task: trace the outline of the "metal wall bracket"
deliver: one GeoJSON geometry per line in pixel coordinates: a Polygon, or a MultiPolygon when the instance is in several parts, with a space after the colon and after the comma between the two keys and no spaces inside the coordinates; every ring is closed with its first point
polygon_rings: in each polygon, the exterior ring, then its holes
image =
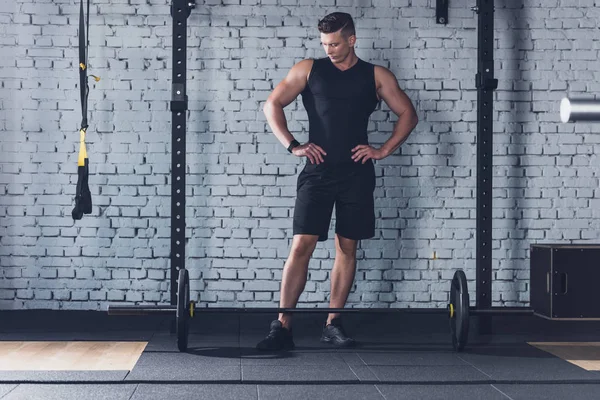
{"type": "Polygon", "coordinates": [[[448,22],[448,12],[449,0],[436,0],[436,23],[438,24],[442,24],[446,25],[448,22]]]}
{"type": "Polygon", "coordinates": [[[173,11],[176,6],[178,11],[179,12],[183,12],[186,19],[187,18],[189,17],[193,8],[195,8],[196,4],[195,5],[195,0],[188,0],[186,5],[180,1],[177,1],[177,7],[175,4],[176,0],[173,0],[170,7],[170,14],[172,18],[174,16],[173,11]]]}
{"type": "Polygon", "coordinates": [[[493,90],[497,89],[498,85],[498,79],[486,77],[483,77],[485,76],[477,72],[476,77],[476,88],[480,89],[493,90]]]}

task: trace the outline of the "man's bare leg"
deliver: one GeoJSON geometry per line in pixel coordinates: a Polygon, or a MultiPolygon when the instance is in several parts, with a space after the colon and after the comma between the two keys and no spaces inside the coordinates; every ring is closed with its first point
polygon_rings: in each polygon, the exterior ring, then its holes
{"type": "MultiPolygon", "coordinates": [[[[284,266],[282,277],[280,301],[279,308],[295,308],[299,298],[303,291],[307,280],[308,267],[310,259],[318,241],[318,235],[294,235],[290,254],[284,266]]],[[[286,329],[291,329],[292,315],[280,313],[278,319],[286,329]]]]}
{"type": "MultiPolygon", "coordinates": [[[[334,265],[331,274],[331,281],[330,308],[344,308],[346,302],[354,281],[356,269],[356,253],[358,241],[346,238],[336,234],[335,238],[336,248],[336,255],[334,265]]],[[[330,324],[332,319],[340,316],[340,313],[330,313],[327,320],[327,324],[330,324]]]]}

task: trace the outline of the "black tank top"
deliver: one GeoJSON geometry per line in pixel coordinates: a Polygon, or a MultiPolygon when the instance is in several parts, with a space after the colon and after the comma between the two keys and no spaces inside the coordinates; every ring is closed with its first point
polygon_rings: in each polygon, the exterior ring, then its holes
{"type": "Polygon", "coordinates": [[[369,118],[378,103],[374,73],[374,65],[359,59],[357,63],[347,70],[343,71],[334,66],[330,59],[328,57],[314,60],[307,84],[302,93],[302,99],[309,118],[309,141],[322,147],[327,154],[324,158],[324,164],[334,165],[355,164],[351,158],[352,154],[351,149],[360,144],[368,144],[367,129],[369,118]]]}

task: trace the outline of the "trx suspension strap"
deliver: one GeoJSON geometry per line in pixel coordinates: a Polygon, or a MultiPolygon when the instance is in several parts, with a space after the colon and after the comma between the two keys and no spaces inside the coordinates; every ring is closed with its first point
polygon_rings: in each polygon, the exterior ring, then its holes
{"type": "MultiPolygon", "coordinates": [[[[84,13],[83,0],[80,1],[79,40],[79,68],[82,117],[80,132],[80,144],[78,160],[78,178],[75,196],[75,206],[72,211],[72,216],[74,220],[80,220],[84,214],[90,214],[92,211],[92,206],[91,193],[88,186],[89,164],[85,142],[85,137],[88,126],[87,115],[87,104],[89,89],[87,78],[87,70],[88,42],[85,37],[89,38],[89,23],[90,1],[87,0],[87,20],[84,25],[84,13]],[[85,29],[87,26],[87,36],[85,29]]],[[[92,75],[96,81],[100,81],[98,77],[92,75]]]]}

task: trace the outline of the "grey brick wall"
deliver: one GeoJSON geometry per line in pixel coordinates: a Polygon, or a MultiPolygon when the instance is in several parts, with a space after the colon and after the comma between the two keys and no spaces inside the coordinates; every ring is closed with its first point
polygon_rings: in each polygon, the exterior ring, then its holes
{"type": "MultiPolygon", "coordinates": [[[[348,302],[358,307],[445,307],[450,279],[455,268],[465,268],[473,291],[475,245],[476,17],[469,1],[452,1],[449,26],[435,25],[435,0],[231,0],[201,2],[189,18],[188,133],[187,264],[192,280],[193,299],[224,306],[276,306],[282,269],[289,252],[296,178],[303,161],[288,155],[271,133],[261,112],[263,101],[296,61],[322,55],[315,23],[328,12],[342,10],[354,14],[358,31],[357,53],[362,59],[391,68],[417,108],[421,123],[401,150],[376,164],[377,237],[360,244],[356,282],[348,302]]],[[[167,302],[169,298],[170,132],[170,75],[171,31],[168,0],[94,2],[91,14],[90,71],[103,79],[91,85],[89,145],[94,212],[75,224],[70,217],[75,187],[80,115],[77,64],[78,2],[73,1],[0,1],[0,264],[0,308],[104,309],[109,302],[167,302]]],[[[600,221],[598,190],[600,137],[592,124],[560,125],[557,102],[565,95],[600,91],[598,10],[594,0],[497,1],[496,24],[496,70],[499,86],[495,96],[494,242],[494,305],[527,305],[530,243],[597,241],[600,221]]],[[[302,302],[327,306],[330,273],[335,253],[331,229],[329,241],[316,248],[302,302]]],[[[391,134],[395,118],[383,104],[368,124],[372,144],[382,144],[391,134]]],[[[300,141],[307,139],[307,117],[299,100],[285,109],[290,128],[300,141]]]]}

